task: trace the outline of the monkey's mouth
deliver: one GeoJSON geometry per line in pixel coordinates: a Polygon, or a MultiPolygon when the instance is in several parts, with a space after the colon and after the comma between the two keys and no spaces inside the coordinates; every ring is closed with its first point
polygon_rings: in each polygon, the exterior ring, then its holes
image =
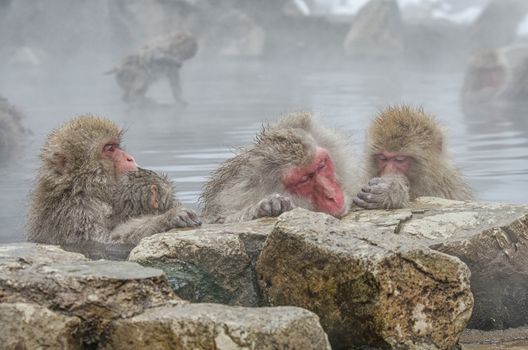
{"type": "Polygon", "coordinates": [[[336,197],[330,199],[326,199],[323,201],[319,201],[319,204],[316,209],[317,211],[326,213],[335,217],[339,218],[346,214],[348,210],[342,193],[338,193],[336,197]]]}

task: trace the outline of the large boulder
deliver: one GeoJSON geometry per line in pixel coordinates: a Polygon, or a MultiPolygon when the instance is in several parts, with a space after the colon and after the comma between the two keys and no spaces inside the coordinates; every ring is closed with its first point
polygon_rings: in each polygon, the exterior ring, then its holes
{"type": "Polygon", "coordinates": [[[76,317],[67,316],[51,311],[44,307],[35,304],[23,303],[0,303],[0,340],[1,348],[8,350],[31,349],[56,349],[73,350],[82,349],[78,335],[78,331],[80,327],[81,320],[76,317]]]}
{"type": "Polygon", "coordinates": [[[297,307],[253,308],[231,307],[215,304],[188,304],[151,309],[140,315],[127,319],[117,320],[108,329],[105,345],[101,349],[123,350],[128,349],[159,349],[172,348],[184,350],[207,349],[227,350],[236,349],[288,349],[319,350],[330,349],[328,339],[320,324],[317,315],[297,307]]]}
{"type": "Polygon", "coordinates": [[[102,330],[111,319],[134,316],[151,307],[155,307],[180,300],[175,296],[162,271],[144,267],[132,262],[112,262],[103,260],[91,261],[80,254],[67,252],[55,246],[20,243],[0,246],[0,303],[35,303],[56,312],[78,317],[83,321],[80,327],[81,338],[84,343],[96,343],[102,330]]]}
{"type": "MultiPolygon", "coordinates": [[[[345,253],[343,263],[353,261],[378,261],[363,268],[374,276],[372,281],[378,281],[380,290],[391,290],[392,278],[405,285],[416,278],[430,288],[437,282],[439,288],[428,291],[439,296],[450,292],[442,289],[446,283],[452,291],[461,288],[460,298],[467,295],[465,273],[455,278],[452,273],[460,266],[458,260],[452,260],[444,254],[455,256],[467,264],[471,271],[470,284],[474,299],[473,315],[469,322],[469,327],[486,329],[515,327],[528,323],[528,283],[525,277],[528,272],[528,207],[521,205],[452,201],[435,198],[421,198],[412,203],[412,207],[398,210],[356,210],[339,221],[320,214],[297,210],[275,219],[264,219],[228,225],[204,225],[199,229],[156,235],[142,241],[129,256],[131,260],[163,269],[180,296],[193,301],[210,301],[247,306],[262,305],[265,301],[260,298],[254,267],[265,242],[272,232],[277,238],[283,235],[273,231],[294,225],[301,234],[317,236],[320,228],[324,234],[320,238],[329,236],[336,240],[346,237],[351,246],[343,245],[345,253]],[[313,220],[321,221],[322,216],[341,233],[335,237],[329,234],[327,224],[314,227],[313,220]],[[401,266],[401,271],[411,271],[406,275],[396,274],[393,264],[401,266]],[[447,272],[437,268],[440,262],[446,262],[447,272]],[[380,263],[384,259],[392,262],[385,265],[380,263]],[[416,261],[427,261],[423,266],[416,261]],[[291,220],[294,224],[286,224],[291,220]],[[299,214],[303,219],[296,218],[299,214]]],[[[412,286],[405,286],[409,294],[400,294],[396,299],[399,303],[415,305],[412,295],[412,286]]],[[[364,296],[365,290],[364,283],[350,284],[349,293],[364,296]]],[[[324,274],[320,273],[323,281],[337,279],[333,272],[324,274]]],[[[273,271],[262,262],[259,267],[271,275],[273,271]]],[[[446,343],[453,341],[458,326],[450,325],[453,336],[446,343]]],[[[296,258],[302,253],[289,250],[288,255],[296,258]]],[[[447,305],[440,305],[436,312],[446,312],[447,305]]],[[[353,310],[345,309],[342,314],[354,315],[353,310]]],[[[326,306],[327,301],[322,295],[319,304],[326,306]]],[[[306,288],[306,282],[301,279],[297,282],[306,288]]],[[[394,319],[394,328],[401,321],[394,319]]],[[[330,335],[334,334],[330,328],[325,329],[330,335]]],[[[364,318],[371,320],[373,312],[364,318]]],[[[328,316],[315,312],[323,319],[328,316]]],[[[327,311],[333,315],[329,303],[327,311]]],[[[431,303],[437,301],[433,295],[431,303]]],[[[273,296],[271,290],[266,296],[273,296]]],[[[377,304],[370,310],[376,310],[377,304]]]]}
{"type": "Polygon", "coordinates": [[[403,34],[404,28],[398,4],[396,0],[371,0],[358,11],[352,23],[344,42],[344,49],[346,55],[358,58],[396,58],[401,56],[403,52],[403,34]]]}
{"type": "Polygon", "coordinates": [[[528,273],[528,206],[496,203],[462,202],[423,197],[414,202],[412,208],[392,211],[358,211],[348,216],[344,221],[351,222],[364,228],[358,230],[356,236],[373,244],[380,244],[389,239],[396,241],[401,245],[408,246],[418,243],[444,253],[458,257],[467,264],[471,271],[471,287],[475,300],[475,307],[468,327],[482,329],[501,329],[525,325],[528,321],[528,281],[525,277],[528,273]]]}
{"type": "Polygon", "coordinates": [[[457,258],[431,250],[421,244],[401,245],[397,240],[389,239],[373,244],[367,240],[358,238],[358,225],[343,222],[325,214],[298,209],[280,216],[272,233],[267,240],[257,264],[260,286],[269,305],[293,305],[305,308],[318,314],[334,348],[349,348],[356,345],[367,344],[381,348],[432,349],[450,349],[454,347],[471,314],[473,300],[469,284],[470,269],[457,258]]]}
{"type": "Polygon", "coordinates": [[[254,266],[257,258],[268,235],[273,227],[274,219],[262,219],[243,223],[219,225],[205,225],[199,229],[172,232],[155,235],[144,239],[130,253],[129,260],[147,266],[159,268],[164,271],[177,294],[182,298],[195,302],[214,302],[232,305],[247,306],[257,306],[259,302],[254,266]]]}

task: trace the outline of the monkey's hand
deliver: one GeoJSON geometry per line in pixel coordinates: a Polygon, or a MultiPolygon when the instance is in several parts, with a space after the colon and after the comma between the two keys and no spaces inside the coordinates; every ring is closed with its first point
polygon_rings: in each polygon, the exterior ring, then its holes
{"type": "Polygon", "coordinates": [[[295,207],[290,198],[286,196],[282,195],[278,193],[273,194],[268,196],[263,199],[256,205],[255,209],[256,209],[252,219],[263,217],[274,217],[278,216],[284,212],[292,210],[295,207]]]}
{"type": "Polygon", "coordinates": [[[193,227],[200,226],[202,223],[200,219],[197,214],[193,211],[186,208],[182,206],[178,206],[172,208],[165,213],[163,215],[167,221],[168,229],[176,228],[181,227],[193,227]]]}
{"type": "Polygon", "coordinates": [[[369,180],[368,184],[361,189],[361,190],[353,200],[354,203],[360,207],[367,209],[393,209],[406,207],[409,202],[409,189],[410,187],[408,179],[404,176],[394,176],[375,177],[369,180]]]}

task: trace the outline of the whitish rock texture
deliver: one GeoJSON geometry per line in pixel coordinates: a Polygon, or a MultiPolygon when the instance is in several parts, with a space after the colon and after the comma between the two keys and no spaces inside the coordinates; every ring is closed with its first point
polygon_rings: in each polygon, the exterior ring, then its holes
{"type": "MultiPolygon", "coordinates": [[[[318,237],[317,250],[324,250],[325,239],[343,239],[332,243],[343,250],[336,256],[357,259],[349,261],[378,261],[361,267],[375,276],[387,275],[386,279],[352,283],[350,288],[360,301],[369,299],[365,293],[373,286],[381,291],[394,289],[392,278],[399,278],[399,283],[405,286],[417,278],[430,279],[423,293],[440,297],[445,291],[444,282],[453,292],[459,287],[462,293],[433,311],[425,308],[423,312],[445,312],[452,301],[466,296],[466,273],[454,278],[453,270],[459,264],[439,252],[458,257],[471,269],[470,283],[474,299],[473,315],[469,322],[469,327],[485,329],[516,327],[528,323],[528,206],[493,203],[463,202],[424,197],[415,201],[411,208],[396,210],[355,210],[341,220],[319,218],[324,214],[310,213],[297,210],[281,217],[279,225],[293,226],[302,235],[318,237]],[[328,226],[335,227],[335,238],[328,226]],[[316,218],[321,225],[317,227],[313,222],[316,218]],[[380,264],[385,258],[392,263],[380,264]]],[[[162,268],[168,275],[180,296],[193,301],[211,301],[248,306],[262,305],[261,291],[255,287],[255,264],[265,241],[274,229],[276,218],[228,225],[204,225],[201,229],[156,235],[142,241],[133,251],[130,258],[141,263],[162,268]]],[[[321,271],[321,282],[310,289],[309,294],[324,286],[326,281],[336,279],[326,258],[313,262],[321,271]]],[[[360,319],[378,323],[374,311],[379,304],[370,304],[366,301],[360,319]]],[[[424,296],[394,295],[400,305],[419,305],[415,302],[424,296]]],[[[453,317],[463,321],[468,313],[457,316],[456,312],[472,309],[469,303],[452,308],[453,317]]],[[[285,252],[299,260],[305,254],[305,259],[311,259],[311,253],[290,249],[285,252]]],[[[339,312],[352,318],[357,311],[344,302],[339,312]]],[[[447,345],[455,339],[459,324],[452,324],[452,335],[444,341],[447,345]]],[[[320,293],[319,308],[330,308],[326,297],[320,293]]],[[[398,335],[403,331],[396,325],[404,320],[394,319],[392,327],[398,335]]],[[[417,331],[413,336],[421,339],[421,327],[406,326],[417,331]]],[[[260,265],[271,275],[273,262],[268,259],[270,266],[260,265]]],[[[412,315],[421,315],[420,308],[405,311],[412,315]]],[[[391,341],[383,335],[376,334],[372,339],[391,341]]],[[[335,316],[333,309],[325,310],[330,318],[335,316]]],[[[352,276],[358,270],[343,269],[352,276]]],[[[332,341],[334,330],[326,328],[332,341]]],[[[295,267],[295,264],[285,263],[285,268],[295,267]]],[[[323,320],[328,315],[316,312],[323,320]]],[[[306,286],[306,282],[300,279],[301,286],[306,286]]],[[[360,332],[352,329],[353,335],[360,332]]],[[[434,337],[443,338],[440,333],[434,337]]],[[[286,250],[278,244],[278,249],[286,250]]]]}
{"type": "Polygon", "coordinates": [[[53,349],[74,350],[81,349],[80,339],[78,336],[78,332],[81,322],[79,318],[66,316],[53,312],[46,308],[35,304],[21,303],[0,303],[0,348],[7,350],[36,349],[53,349]]]}
{"type": "Polygon", "coordinates": [[[273,228],[274,219],[263,219],[245,223],[218,225],[205,225],[200,229],[181,231],[176,231],[152,236],[142,240],[138,246],[130,253],[129,260],[141,263],[143,265],[160,268],[164,271],[179,297],[196,302],[214,302],[232,305],[249,306],[257,306],[259,302],[254,266],[267,236],[273,228]]]}
{"type": "Polygon", "coordinates": [[[55,246],[27,244],[12,244],[0,246],[0,303],[35,303],[55,311],[78,317],[82,320],[80,331],[82,341],[89,344],[97,342],[100,333],[109,320],[120,317],[131,317],[150,307],[158,306],[177,299],[161,270],[143,267],[138,264],[129,262],[91,261],[79,254],[66,252],[55,246]]]}
{"type": "Polygon", "coordinates": [[[521,326],[528,323],[528,240],[528,206],[494,203],[462,202],[423,197],[414,202],[412,208],[393,211],[357,211],[348,216],[343,222],[351,221],[362,226],[357,237],[367,240],[374,245],[389,240],[396,240],[398,244],[407,246],[418,243],[439,251],[458,257],[467,264],[471,271],[471,288],[476,304],[468,327],[482,329],[502,329],[521,326]]]}
{"type": "Polygon", "coordinates": [[[260,285],[268,302],[272,305],[295,305],[311,310],[320,316],[322,325],[327,332],[335,349],[345,349],[355,345],[367,344],[381,348],[408,349],[450,349],[455,346],[471,314],[473,302],[469,284],[469,268],[457,258],[431,250],[420,245],[401,245],[395,240],[388,239],[375,245],[356,237],[356,225],[343,222],[325,214],[297,209],[280,216],[264,247],[257,264],[260,285]]]}
{"type": "Polygon", "coordinates": [[[330,346],[326,335],[319,323],[318,316],[308,311],[294,307],[258,308],[231,307],[215,304],[188,304],[150,309],[142,314],[129,319],[115,321],[109,328],[106,337],[107,341],[103,349],[123,350],[134,349],[166,349],[195,350],[270,349],[329,350],[330,346]]]}

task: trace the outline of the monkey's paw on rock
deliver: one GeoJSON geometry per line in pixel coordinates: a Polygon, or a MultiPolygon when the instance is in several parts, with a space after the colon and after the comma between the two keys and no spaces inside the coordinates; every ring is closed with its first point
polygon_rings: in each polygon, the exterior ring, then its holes
{"type": "Polygon", "coordinates": [[[55,246],[24,243],[0,245],[0,345],[1,349],[38,349],[42,348],[79,349],[91,348],[104,349],[226,349],[331,349],[327,337],[314,313],[295,307],[243,308],[210,304],[191,304],[176,297],[161,270],[142,267],[135,263],[100,260],[92,261],[79,254],[67,252],[55,246]]]}
{"type": "Polygon", "coordinates": [[[333,344],[352,345],[367,344],[396,348],[401,345],[421,350],[426,342],[432,348],[448,348],[454,344],[468,321],[471,327],[484,329],[515,327],[528,322],[528,284],[524,277],[528,272],[528,206],[491,203],[464,202],[424,197],[413,202],[410,208],[395,210],[358,210],[339,220],[325,214],[296,209],[278,217],[225,225],[205,225],[199,229],[158,234],[144,239],[131,252],[129,259],[145,265],[158,267],[164,270],[177,294],[185,299],[248,306],[266,305],[292,305],[304,307],[318,314],[333,344]]]}

